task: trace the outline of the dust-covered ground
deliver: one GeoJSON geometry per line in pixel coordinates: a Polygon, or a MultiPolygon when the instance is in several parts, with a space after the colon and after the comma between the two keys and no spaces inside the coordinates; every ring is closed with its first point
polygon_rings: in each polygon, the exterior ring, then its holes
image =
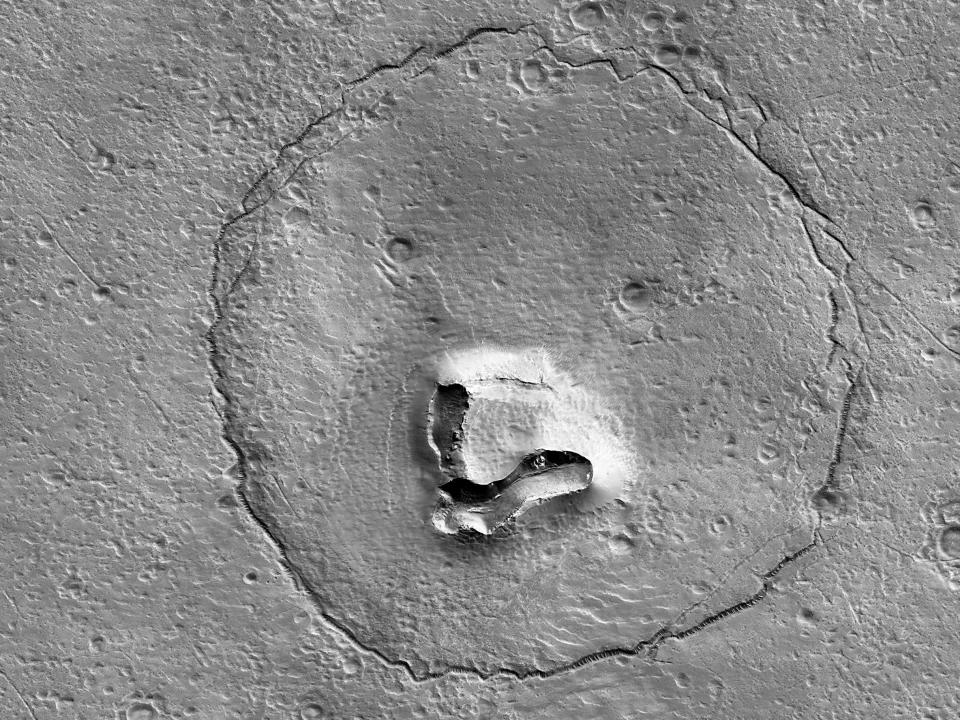
{"type": "Polygon", "coordinates": [[[0,222],[3,451],[0,718],[769,718],[956,717],[960,572],[960,263],[957,3],[710,2],[676,5],[617,2],[118,3],[3,3],[0,96],[0,222]]]}

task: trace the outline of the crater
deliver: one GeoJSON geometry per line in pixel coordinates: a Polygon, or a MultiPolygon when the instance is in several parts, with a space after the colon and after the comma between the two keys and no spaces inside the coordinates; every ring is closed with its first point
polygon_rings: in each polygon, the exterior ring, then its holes
{"type": "Polygon", "coordinates": [[[570,18],[575,27],[581,30],[590,31],[595,29],[604,23],[606,16],[603,6],[597,2],[588,1],[580,4],[570,11],[570,18]]]}
{"type": "MultiPolygon", "coordinates": [[[[744,156],[713,123],[688,120],[689,108],[662,73],[620,83],[606,71],[566,68],[565,82],[518,103],[516,89],[494,70],[465,83],[462,62],[448,62],[396,86],[387,115],[363,112],[316,133],[363,131],[363,143],[341,142],[324,151],[324,172],[301,175],[302,199],[275,198],[254,222],[236,222],[225,235],[217,288],[254,281],[244,270],[249,248],[258,243],[258,282],[278,290],[226,305],[211,334],[223,371],[217,382],[231,399],[228,432],[245,464],[237,499],[283,553],[286,566],[327,616],[384,657],[404,661],[417,678],[464,664],[485,673],[501,668],[554,668],[595,651],[650,636],[700,600],[688,620],[717,610],[724,596],[694,592],[690,579],[712,577],[736,596],[741,575],[727,573],[742,562],[745,598],[760,575],[791,550],[786,538],[749,557],[739,555],[739,538],[771,538],[797,522],[790,480],[754,493],[752,480],[766,476],[752,452],[764,437],[781,438],[783,455],[814,466],[834,438],[834,410],[821,407],[815,438],[800,444],[791,387],[819,367],[824,341],[819,323],[796,323],[797,311],[818,313],[827,280],[800,279],[792,269],[806,240],[795,216],[770,215],[763,226],[737,221],[751,215],[757,189],[737,174],[744,156]],[[509,520],[510,535],[497,543],[469,529],[447,536],[431,523],[442,492],[454,503],[484,502],[485,522],[558,491],[553,480],[584,484],[585,462],[560,463],[548,473],[517,472],[511,485],[499,484],[540,451],[575,454],[589,463],[589,485],[546,500],[509,520]],[[636,188],[636,168],[659,168],[656,191],[669,198],[686,196],[688,180],[711,189],[690,194],[681,213],[666,213],[654,202],[622,203],[636,188]],[[659,326],[647,344],[629,344],[645,319],[626,310],[617,294],[630,280],[647,284],[659,326]],[[714,275],[739,296],[739,303],[674,303],[674,287],[704,287],[714,275]],[[283,217],[292,204],[311,208],[310,235],[292,243],[283,217]],[[521,134],[528,163],[501,162],[500,145],[521,134]],[[717,418],[738,432],[736,457],[726,458],[717,418]],[[723,513],[736,528],[721,539],[704,524],[723,513]],[[769,397],[761,429],[751,399],[769,397]],[[403,249],[392,237],[412,239],[412,258],[402,265],[403,249]],[[776,348],[756,371],[756,347],[776,348]],[[438,208],[445,197],[457,199],[455,214],[438,208]],[[699,338],[696,353],[673,339],[699,338]],[[730,378],[731,386],[718,391],[717,378],[730,378]],[[732,247],[744,262],[726,262],[732,247]]],[[[478,41],[469,52],[484,68],[503,68],[511,80],[536,50],[524,33],[478,41]]],[[[623,299],[644,307],[644,292],[623,299]]],[[[351,108],[367,100],[350,91],[351,108]]]]}
{"type": "Polygon", "coordinates": [[[633,312],[642,312],[650,309],[654,301],[655,295],[655,290],[649,286],[649,284],[637,281],[631,281],[622,288],[619,294],[619,300],[621,305],[625,310],[633,312]]]}
{"type": "Polygon", "coordinates": [[[942,557],[949,560],[955,560],[960,559],[960,526],[956,525],[952,525],[943,529],[940,533],[938,540],[938,548],[942,557]]]}

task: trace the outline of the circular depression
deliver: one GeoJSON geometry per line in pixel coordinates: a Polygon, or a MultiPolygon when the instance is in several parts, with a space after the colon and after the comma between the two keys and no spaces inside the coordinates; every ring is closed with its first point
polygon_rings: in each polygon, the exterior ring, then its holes
{"type": "Polygon", "coordinates": [[[225,266],[240,274],[217,331],[229,401],[228,430],[245,452],[249,508],[283,548],[288,562],[328,614],[364,643],[421,669],[466,665],[481,668],[547,666],[647,636],[699,601],[709,611],[711,591],[748,555],[745,573],[783,555],[786,531],[804,522],[810,487],[797,468],[829,454],[833,413],[812,401],[826,348],[818,275],[796,217],[768,204],[778,181],[688,106],[669,83],[650,73],[623,84],[601,66],[577,72],[555,66],[538,94],[520,92],[508,79],[529,57],[506,42],[473,49],[483,73],[469,76],[452,60],[380,97],[361,98],[371,109],[336,119],[355,135],[326,149],[251,222],[234,228],[225,240],[225,266]],[[585,507],[571,503],[525,514],[505,536],[479,540],[441,535],[428,522],[437,484],[423,410],[436,386],[436,360],[457,348],[484,346],[541,349],[593,399],[578,410],[632,452],[635,474],[617,495],[585,507]],[[719,515],[730,518],[730,531],[719,535],[710,528],[719,515]],[[633,291],[656,276],[656,294],[633,291]],[[305,222],[282,223],[294,205],[305,222]]]}

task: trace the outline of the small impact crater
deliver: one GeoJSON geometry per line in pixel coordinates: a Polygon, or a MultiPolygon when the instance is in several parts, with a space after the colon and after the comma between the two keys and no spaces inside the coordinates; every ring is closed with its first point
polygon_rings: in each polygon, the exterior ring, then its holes
{"type": "Polygon", "coordinates": [[[923,513],[929,523],[927,537],[918,555],[934,569],[948,587],[955,591],[960,591],[960,500],[951,498],[942,503],[928,505],[923,513]]]}
{"type": "Polygon", "coordinates": [[[606,14],[602,5],[597,2],[588,1],[581,3],[570,11],[570,18],[574,26],[578,29],[584,31],[591,31],[603,25],[606,19],[606,14]]]}

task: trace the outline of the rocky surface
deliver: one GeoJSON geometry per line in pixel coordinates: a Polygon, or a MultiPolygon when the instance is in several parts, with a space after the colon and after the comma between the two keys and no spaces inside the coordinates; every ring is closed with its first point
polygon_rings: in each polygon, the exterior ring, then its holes
{"type": "Polygon", "coordinates": [[[3,3],[0,111],[0,329],[5,583],[0,586],[0,718],[158,718],[955,717],[960,705],[955,685],[960,541],[956,460],[960,405],[959,134],[956,124],[959,11],[954,3],[730,3],[520,2],[116,3],[3,3]],[[543,384],[552,390],[488,393],[468,425],[474,481],[495,482],[536,448],[578,453],[594,467],[591,489],[532,507],[488,538],[438,533],[430,521],[439,483],[427,409],[438,384],[467,376],[461,357],[496,347],[546,374],[487,373],[503,382],[543,384]],[[541,444],[546,435],[582,444],[541,444]]]}

